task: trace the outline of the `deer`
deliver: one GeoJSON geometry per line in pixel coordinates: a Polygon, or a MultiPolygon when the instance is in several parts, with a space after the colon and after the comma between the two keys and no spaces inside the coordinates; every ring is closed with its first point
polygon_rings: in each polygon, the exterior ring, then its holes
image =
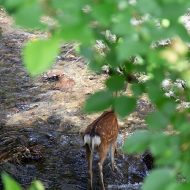
{"type": "Polygon", "coordinates": [[[116,142],[118,134],[119,128],[118,121],[116,115],[113,110],[110,111],[106,111],[101,115],[94,121],[89,125],[87,127],[83,135],[84,145],[86,149],[86,157],[88,164],[88,172],[89,176],[88,183],[88,189],[93,190],[93,173],[92,169],[93,155],[94,151],[96,150],[99,156],[99,160],[98,163],[101,186],[101,190],[105,190],[103,175],[103,164],[106,158],[109,151],[110,149],[111,161],[111,165],[113,172],[115,168],[117,169],[115,164],[114,161],[114,156],[116,149],[116,142]]]}

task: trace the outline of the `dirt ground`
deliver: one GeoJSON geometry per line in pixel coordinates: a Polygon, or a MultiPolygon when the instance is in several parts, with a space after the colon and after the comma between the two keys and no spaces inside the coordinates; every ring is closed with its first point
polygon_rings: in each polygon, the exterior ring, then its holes
{"type": "MultiPolygon", "coordinates": [[[[88,124],[94,120],[100,113],[89,115],[85,114],[82,109],[86,98],[91,94],[100,89],[104,88],[104,81],[108,75],[104,74],[96,74],[88,70],[84,60],[76,55],[72,44],[62,44],[61,54],[57,58],[56,62],[50,70],[36,78],[31,78],[26,71],[22,63],[22,48],[25,42],[38,38],[46,38],[48,35],[35,31],[29,32],[14,26],[13,21],[2,11],[0,11],[0,26],[2,29],[2,33],[0,41],[0,142],[0,171],[5,171],[9,173],[13,176],[25,187],[29,185],[33,179],[40,179],[44,184],[47,189],[62,189],[66,190],[75,189],[86,189],[87,177],[85,155],[80,134],[88,124]]],[[[122,184],[124,189],[139,189],[139,184],[147,173],[147,169],[140,158],[132,157],[126,155],[116,158],[116,162],[123,175],[122,177],[111,171],[108,161],[105,165],[105,179],[106,183],[110,189],[118,189],[122,184]]],[[[142,97],[138,102],[137,108],[135,112],[119,122],[122,130],[118,139],[118,144],[122,145],[122,137],[131,133],[138,128],[145,128],[144,119],[147,114],[152,108],[146,97],[142,97]]],[[[98,190],[98,175],[96,175],[95,183],[98,190]]],[[[95,164],[93,169],[98,173],[95,164]]]]}

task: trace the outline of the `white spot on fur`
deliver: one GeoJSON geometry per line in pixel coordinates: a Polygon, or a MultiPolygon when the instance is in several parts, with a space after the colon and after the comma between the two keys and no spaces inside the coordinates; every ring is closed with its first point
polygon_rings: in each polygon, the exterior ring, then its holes
{"type": "Polygon", "coordinates": [[[101,140],[99,136],[95,135],[92,139],[93,142],[94,140],[94,145],[97,146],[99,146],[101,142],[101,140]]]}
{"type": "Polygon", "coordinates": [[[84,137],[84,144],[87,144],[91,146],[93,144],[95,146],[99,146],[101,142],[101,141],[100,137],[96,135],[93,137],[92,137],[88,134],[87,133],[84,137]]]}
{"type": "Polygon", "coordinates": [[[89,144],[90,146],[91,142],[91,138],[90,135],[86,134],[84,137],[84,144],[89,144]]]}

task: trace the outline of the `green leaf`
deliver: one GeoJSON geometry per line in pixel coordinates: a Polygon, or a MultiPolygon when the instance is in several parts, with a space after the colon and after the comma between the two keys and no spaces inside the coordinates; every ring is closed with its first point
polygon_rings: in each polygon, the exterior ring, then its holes
{"type": "Polygon", "coordinates": [[[124,152],[131,153],[137,153],[145,151],[147,149],[151,139],[151,133],[148,131],[136,131],[135,133],[128,137],[124,144],[123,148],[122,148],[124,152]]]}
{"type": "Polygon", "coordinates": [[[85,107],[85,111],[89,113],[101,111],[111,106],[113,100],[112,93],[108,91],[99,91],[92,95],[87,99],[85,107]]]}
{"type": "Polygon", "coordinates": [[[161,133],[157,133],[153,135],[152,134],[152,139],[150,145],[150,149],[152,153],[156,158],[157,156],[156,164],[160,166],[161,165],[170,165],[176,163],[177,161],[180,157],[181,153],[180,154],[179,138],[178,136],[174,136],[168,135],[161,133]]]}
{"type": "Polygon", "coordinates": [[[167,190],[189,190],[190,188],[190,183],[184,183],[182,184],[176,183],[175,186],[174,186],[167,190]]]}
{"type": "Polygon", "coordinates": [[[175,176],[173,172],[171,170],[167,169],[159,169],[152,171],[148,177],[146,178],[142,188],[142,190],[166,190],[169,185],[173,182],[175,182],[175,176]]]}
{"type": "MultiPolygon", "coordinates": [[[[185,71],[184,70],[182,74],[183,80],[184,78],[187,82],[187,86],[190,87],[190,69],[189,69],[185,71]]],[[[190,55],[189,56],[190,58],[190,55]]],[[[189,97],[190,97],[190,96],[189,95],[189,97]]]]}
{"type": "Polygon", "coordinates": [[[159,107],[163,114],[166,114],[164,115],[170,117],[173,116],[176,110],[176,104],[170,100],[163,101],[163,104],[159,107]]]}
{"type": "Polygon", "coordinates": [[[4,5],[5,0],[0,0],[0,6],[4,5]]]}
{"type": "Polygon", "coordinates": [[[90,61],[88,65],[91,70],[96,72],[97,73],[102,73],[102,68],[105,64],[105,58],[102,56],[100,56],[96,54],[94,54],[92,59],[90,61]]]}
{"type": "Polygon", "coordinates": [[[105,2],[97,3],[97,4],[93,6],[92,15],[95,19],[96,20],[102,24],[100,25],[106,26],[104,27],[108,27],[112,20],[112,17],[114,13],[116,10],[117,5],[115,1],[108,1],[110,2],[105,2]]]}
{"type": "MultiPolygon", "coordinates": [[[[188,178],[189,180],[190,174],[190,167],[189,162],[182,161],[184,162],[181,164],[181,168],[180,168],[182,175],[188,178]]],[[[187,156],[189,159],[189,154],[187,156]]],[[[183,154],[183,156],[184,156],[184,155],[183,154]]]]}
{"type": "Polygon", "coordinates": [[[190,188],[190,183],[188,182],[183,182],[183,183],[181,182],[185,180],[183,179],[179,179],[178,181],[180,182],[175,182],[171,184],[171,185],[167,187],[167,190],[189,190],[190,188]]]}
{"type": "Polygon", "coordinates": [[[174,118],[173,122],[174,126],[174,129],[176,129],[183,133],[190,135],[189,126],[189,121],[183,113],[177,113],[174,118]]]}
{"type": "Polygon", "coordinates": [[[141,13],[145,14],[150,13],[156,16],[160,16],[161,12],[161,8],[160,7],[156,1],[143,0],[139,0],[137,4],[138,11],[139,9],[141,13]]]}
{"type": "Polygon", "coordinates": [[[166,128],[169,122],[169,119],[164,113],[160,112],[154,112],[152,113],[151,113],[147,116],[146,121],[146,122],[152,130],[153,129],[161,129],[166,128]]]}
{"type": "Polygon", "coordinates": [[[41,22],[40,23],[40,19],[43,13],[42,9],[39,3],[37,2],[33,3],[25,3],[25,5],[23,6],[14,13],[13,16],[15,18],[16,24],[17,24],[24,27],[29,28],[41,27],[43,26],[41,22]]]}
{"type": "Polygon", "coordinates": [[[84,23],[78,23],[80,24],[69,26],[64,26],[64,27],[61,33],[61,37],[66,41],[73,41],[73,40],[81,42],[88,44],[93,40],[93,37],[91,29],[84,23]]]}
{"type": "MultiPolygon", "coordinates": [[[[190,189],[190,183],[178,184],[178,189],[176,189],[176,190],[189,190],[190,189]]],[[[174,190],[175,190],[175,189],[174,190]]]]}
{"type": "Polygon", "coordinates": [[[134,96],[139,97],[137,96],[143,95],[141,94],[145,92],[144,85],[143,84],[132,84],[132,89],[134,96]]]}
{"type": "Polygon", "coordinates": [[[162,12],[160,16],[163,18],[167,18],[173,22],[177,22],[179,17],[180,16],[181,16],[186,12],[189,7],[189,5],[190,5],[188,1],[183,1],[184,0],[180,1],[176,2],[178,1],[173,2],[175,1],[163,1],[164,5],[162,5],[162,12]]]}
{"type": "Polygon", "coordinates": [[[106,82],[106,86],[107,86],[109,90],[114,91],[119,91],[123,89],[124,89],[125,83],[125,78],[123,76],[115,75],[113,76],[111,76],[106,82]]]}
{"type": "Polygon", "coordinates": [[[64,11],[64,12],[68,12],[67,11],[71,13],[73,11],[75,13],[80,11],[81,12],[82,5],[82,1],[74,0],[72,1],[68,0],[64,0],[64,2],[63,2],[59,0],[53,0],[52,2],[51,0],[52,6],[52,7],[56,9],[60,9],[64,11]]]}
{"type": "Polygon", "coordinates": [[[52,64],[59,52],[59,49],[60,43],[58,39],[53,38],[51,39],[43,40],[39,40],[33,41],[28,43],[24,49],[23,52],[24,58],[23,56],[25,66],[31,75],[35,76],[36,75],[40,74],[49,68],[52,64]]]}
{"type": "Polygon", "coordinates": [[[123,61],[128,59],[131,57],[129,56],[134,56],[140,54],[146,53],[149,49],[148,45],[144,42],[139,40],[137,35],[133,34],[135,35],[129,37],[125,39],[123,40],[125,41],[120,42],[116,48],[116,49],[118,56],[119,61],[123,61]]]}
{"type": "Polygon", "coordinates": [[[59,23],[61,31],[60,32],[60,36],[66,41],[77,41],[82,42],[82,46],[85,43],[89,44],[87,43],[93,42],[93,36],[91,27],[89,27],[88,18],[87,20],[86,14],[84,14],[82,13],[83,1],[73,0],[74,1],[66,0],[63,2],[62,2],[58,0],[54,0],[56,1],[52,1],[52,6],[57,10],[58,8],[59,12],[59,13],[56,18],[59,23]]]}
{"type": "Polygon", "coordinates": [[[131,36],[134,34],[135,30],[134,26],[132,26],[131,22],[131,18],[132,14],[130,10],[127,9],[126,11],[122,12],[118,12],[118,13],[115,17],[116,22],[113,23],[112,29],[114,33],[120,35],[118,36],[122,35],[126,35],[131,36]]]}
{"type": "Polygon", "coordinates": [[[43,185],[40,181],[36,180],[37,181],[32,182],[32,184],[29,189],[30,190],[45,190],[44,186],[43,185]]]}
{"type": "Polygon", "coordinates": [[[184,26],[184,24],[180,23],[176,23],[176,25],[170,27],[173,27],[171,29],[176,32],[176,33],[180,38],[186,42],[189,42],[190,36],[187,30],[184,26]]]}
{"type": "Polygon", "coordinates": [[[4,190],[21,190],[22,188],[14,179],[7,174],[5,173],[2,174],[2,179],[4,186],[4,190]]]}
{"type": "Polygon", "coordinates": [[[94,59],[93,58],[93,49],[91,47],[87,46],[85,46],[81,44],[80,47],[80,54],[86,58],[88,60],[94,59]]]}
{"type": "Polygon", "coordinates": [[[163,102],[167,100],[166,96],[165,98],[163,92],[164,91],[162,91],[160,83],[155,80],[159,80],[162,78],[157,78],[154,80],[148,81],[146,84],[147,88],[147,90],[146,88],[149,97],[151,101],[157,105],[157,106],[161,106],[159,105],[164,103],[163,102]]]}
{"type": "Polygon", "coordinates": [[[121,97],[116,97],[114,101],[114,108],[117,113],[122,117],[124,117],[134,111],[134,110],[136,106],[136,99],[132,97],[120,96],[121,97]]]}
{"type": "Polygon", "coordinates": [[[167,152],[168,146],[168,137],[163,133],[157,133],[153,135],[152,136],[151,143],[150,147],[151,151],[153,154],[153,155],[158,156],[162,155],[166,150],[167,152]]]}
{"type": "Polygon", "coordinates": [[[5,0],[4,2],[5,6],[8,11],[12,11],[15,10],[21,6],[22,6],[22,5],[24,1],[25,0],[5,0]]]}

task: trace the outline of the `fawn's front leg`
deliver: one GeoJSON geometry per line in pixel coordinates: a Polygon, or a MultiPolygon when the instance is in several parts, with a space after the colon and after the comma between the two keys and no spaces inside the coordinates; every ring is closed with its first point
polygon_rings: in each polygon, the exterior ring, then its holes
{"type": "Polygon", "coordinates": [[[103,175],[103,164],[105,160],[108,153],[109,147],[110,146],[106,145],[102,146],[104,145],[100,146],[98,151],[99,153],[99,161],[98,163],[100,176],[101,184],[101,189],[104,190],[105,190],[103,175]]]}

